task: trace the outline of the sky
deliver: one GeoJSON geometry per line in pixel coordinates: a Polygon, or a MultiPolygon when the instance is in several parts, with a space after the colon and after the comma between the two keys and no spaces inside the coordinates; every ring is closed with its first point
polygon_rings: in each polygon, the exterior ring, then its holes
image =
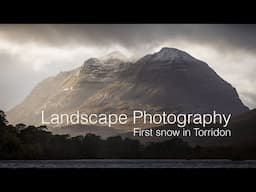
{"type": "Polygon", "coordinates": [[[0,109],[9,110],[23,100],[31,91],[35,85],[47,77],[56,75],[60,72],[72,69],[82,65],[84,61],[92,57],[101,57],[114,51],[119,51],[134,61],[142,56],[159,51],[163,47],[171,47],[183,50],[196,58],[205,62],[219,74],[222,78],[230,83],[236,88],[243,103],[252,109],[256,107],[256,40],[255,36],[256,32],[256,25],[242,24],[145,24],[36,24],[0,24],[0,109]]]}

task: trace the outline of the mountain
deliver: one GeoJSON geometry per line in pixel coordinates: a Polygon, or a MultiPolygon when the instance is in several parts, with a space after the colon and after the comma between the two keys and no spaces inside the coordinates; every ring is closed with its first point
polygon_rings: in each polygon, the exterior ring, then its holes
{"type": "MultiPolygon", "coordinates": [[[[119,113],[127,113],[129,116],[133,109],[141,109],[150,112],[163,111],[181,113],[205,113],[214,110],[220,113],[231,113],[235,115],[248,111],[247,107],[243,105],[235,89],[229,83],[224,80],[205,63],[180,50],[172,48],[163,48],[158,52],[147,55],[135,62],[129,62],[127,58],[119,52],[115,52],[101,58],[93,58],[86,60],[82,66],[73,70],[60,73],[54,77],[50,77],[38,84],[26,98],[23,102],[15,107],[7,113],[9,121],[13,123],[40,124],[41,120],[41,111],[44,110],[46,114],[59,113],[72,113],[78,110],[85,113],[100,113],[104,112],[119,113]]],[[[128,125],[124,126],[117,125],[113,128],[128,130],[134,127],[128,125]]]]}
{"type": "Polygon", "coordinates": [[[163,48],[161,51],[151,55],[148,55],[137,61],[136,65],[133,65],[131,70],[127,72],[127,75],[132,74],[132,77],[129,77],[130,82],[134,85],[129,92],[124,97],[129,100],[137,100],[144,105],[149,103],[152,105],[165,107],[167,111],[188,112],[199,112],[203,113],[216,110],[222,113],[227,113],[238,114],[246,111],[249,109],[243,105],[235,89],[214,72],[207,64],[199,60],[180,50],[171,48],[163,48]]]}

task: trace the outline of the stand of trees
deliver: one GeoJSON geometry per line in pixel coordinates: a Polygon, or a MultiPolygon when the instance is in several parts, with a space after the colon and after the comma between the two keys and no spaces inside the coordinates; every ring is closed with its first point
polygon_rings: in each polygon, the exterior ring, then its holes
{"type": "Polygon", "coordinates": [[[134,140],[127,138],[123,138],[119,136],[110,137],[104,140],[93,134],[88,134],[84,136],[71,137],[68,135],[54,135],[48,131],[46,126],[27,126],[23,124],[17,124],[15,127],[7,122],[5,112],[0,111],[0,159],[72,159],[105,158],[137,158],[135,159],[144,158],[151,158],[158,159],[156,158],[169,159],[178,158],[182,159],[203,158],[237,158],[241,159],[245,158],[256,159],[255,153],[248,151],[235,151],[230,148],[226,148],[222,147],[218,148],[203,148],[199,146],[192,147],[179,138],[173,138],[173,139],[158,143],[151,143],[143,146],[138,140],[134,140]],[[253,154],[249,156],[249,158],[247,154],[253,154]]]}

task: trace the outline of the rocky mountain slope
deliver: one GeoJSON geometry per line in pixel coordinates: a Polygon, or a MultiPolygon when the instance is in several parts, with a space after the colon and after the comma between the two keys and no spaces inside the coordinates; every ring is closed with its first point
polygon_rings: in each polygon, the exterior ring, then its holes
{"type": "MultiPolygon", "coordinates": [[[[243,105],[235,89],[229,83],[224,80],[205,63],[180,50],[172,48],[163,48],[158,52],[147,55],[135,62],[130,62],[121,54],[116,52],[101,58],[93,58],[89,59],[80,67],[70,71],[62,72],[54,77],[50,77],[38,84],[21,104],[18,105],[8,112],[8,118],[11,123],[41,124],[41,110],[49,114],[56,113],[72,113],[78,110],[84,113],[97,113],[104,112],[121,113],[125,112],[129,115],[133,109],[140,109],[152,112],[161,111],[183,113],[203,113],[215,110],[221,113],[226,113],[239,114],[248,111],[247,107],[243,105]]],[[[125,127],[118,126],[114,127],[126,130],[133,128],[128,125],[125,127]]]]}

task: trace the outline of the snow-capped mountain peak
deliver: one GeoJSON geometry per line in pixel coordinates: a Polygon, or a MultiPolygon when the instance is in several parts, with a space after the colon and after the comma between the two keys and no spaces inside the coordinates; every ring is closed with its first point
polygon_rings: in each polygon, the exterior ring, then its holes
{"type": "Polygon", "coordinates": [[[194,58],[192,56],[185,52],[175,48],[169,48],[165,47],[160,50],[160,51],[153,54],[152,55],[152,59],[155,60],[163,61],[166,60],[172,61],[177,59],[184,60],[193,60],[194,58]]]}

